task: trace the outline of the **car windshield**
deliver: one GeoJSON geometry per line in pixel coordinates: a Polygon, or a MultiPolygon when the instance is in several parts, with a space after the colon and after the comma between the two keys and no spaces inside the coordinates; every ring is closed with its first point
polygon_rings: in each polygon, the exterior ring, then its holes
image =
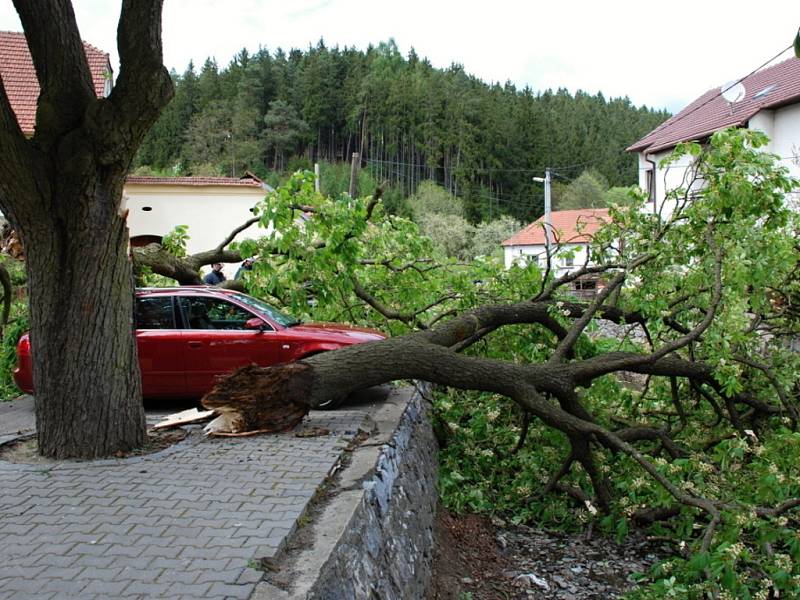
{"type": "Polygon", "coordinates": [[[291,327],[300,323],[300,321],[291,316],[287,315],[270,305],[256,298],[242,294],[236,294],[236,298],[243,303],[253,308],[257,311],[265,315],[280,325],[287,327],[291,327]]]}

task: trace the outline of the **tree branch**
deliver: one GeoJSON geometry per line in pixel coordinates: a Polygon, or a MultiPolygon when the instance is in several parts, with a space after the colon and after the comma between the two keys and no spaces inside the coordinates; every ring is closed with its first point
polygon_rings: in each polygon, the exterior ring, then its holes
{"type": "Polygon", "coordinates": [[[21,202],[32,201],[37,197],[35,193],[36,183],[34,176],[35,170],[31,168],[31,149],[21,130],[15,114],[10,105],[2,80],[0,75],[0,155],[2,159],[0,163],[0,210],[10,221],[14,228],[18,228],[17,217],[14,207],[21,202]]]}
{"type": "Polygon", "coordinates": [[[563,361],[567,353],[572,350],[575,344],[586,327],[598,311],[607,297],[625,281],[626,275],[624,271],[615,276],[615,277],[603,291],[595,297],[591,304],[586,308],[581,316],[575,322],[567,334],[560,342],[548,362],[555,364],[563,361]]]}
{"type": "Polygon", "coordinates": [[[358,298],[362,300],[387,319],[399,321],[408,324],[413,324],[420,329],[427,329],[427,326],[417,318],[418,313],[401,313],[387,306],[366,291],[366,290],[355,276],[351,276],[354,292],[358,298]]]}
{"type": "Polygon", "coordinates": [[[10,276],[5,266],[0,264],[0,284],[3,290],[3,297],[2,301],[3,305],[2,312],[2,316],[0,316],[0,338],[2,338],[3,331],[8,322],[11,308],[13,289],[10,276]]]}
{"type": "Polygon", "coordinates": [[[120,73],[107,104],[102,102],[95,119],[99,129],[95,138],[103,144],[104,152],[110,161],[125,146],[136,149],[164,107],[172,98],[174,91],[170,76],[163,64],[161,32],[163,0],[123,0],[117,35],[120,64],[120,73]],[[107,142],[100,136],[108,136],[107,142]],[[106,104],[114,108],[106,108],[106,104]]]}
{"type": "Polygon", "coordinates": [[[216,248],[219,253],[234,240],[237,235],[259,221],[261,219],[258,217],[253,217],[238,227],[233,230],[216,248]]]}
{"type": "Polygon", "coordinates": [[[785,390],[771,368],[764,364],[751,359],[745,356],[734,356],[734,360],[762,372],[769,381],[773,388],[776,392],[783,406],[789,414],[795,429],[798,419],[798,415],[797,410],[793,403],[789,400],[785,390]]]}
{"type": "Polygon", "coordinates": [[[79,32],[72,5],[69,0],[14,0],[14,4],[23,27],[40,88],[36,120],[35,140],[47,149],[62,135],[70,129],[77,129],[83,119],[89,105],[96,97],[85,51],[79,32]]]}

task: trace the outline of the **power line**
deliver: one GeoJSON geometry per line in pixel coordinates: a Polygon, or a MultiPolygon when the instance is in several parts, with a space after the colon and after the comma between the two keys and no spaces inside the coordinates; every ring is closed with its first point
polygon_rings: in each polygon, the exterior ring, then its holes
{"type": "MultiPolygon", "coordinates": [[[[480,168],[459,168],[460,171],[474,173],[487,173],[491,172],[506,173],[537,173],[548,167],[542,165],[541,167],[521,168],[494,168],[490,167],[480,168]]],[[[384,164],[398,166],[412,167],[427,170],[446,171],[447,167],[437,166],[433,166],[422,163],[412,163],[396,161],[388,161],[370,158],[365,160],[367,163],[384,164]]],[[[596,164],[599,160],[593,160],[585,162],[569,165],[550,167],[551,169],[557,169],[562,171],[575,169],[596,164]]]]}

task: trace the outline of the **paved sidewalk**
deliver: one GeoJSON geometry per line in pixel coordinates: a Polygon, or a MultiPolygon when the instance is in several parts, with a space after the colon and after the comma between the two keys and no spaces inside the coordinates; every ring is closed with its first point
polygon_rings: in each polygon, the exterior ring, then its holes
{"type": "Polygon", "coordinates": [[[35,432],[34,401],[32,396],[22,396],[10,402],[0,402],[0,445],[17,438],[18,437],[31,434],[35,432]]]}
{"type": "MultiPolygon", "coordinates": [[[[146,457],[87,462],[59,462],[31,465],[0,463],[0,599],[51,598],[249,598],[262,573],[254,568],[259,559],[275,556],[313,496],[359,428],[372,428],[367,408],[313,413],[297,430],[323,426],[332,432],[320,437],[296,437],[295,432],[245,438],[206,438],[196,431],[180,444],[146,457]]],[[[7,434],[14,408],[5,405],[0,413],[0,436],[7,434]]]]}

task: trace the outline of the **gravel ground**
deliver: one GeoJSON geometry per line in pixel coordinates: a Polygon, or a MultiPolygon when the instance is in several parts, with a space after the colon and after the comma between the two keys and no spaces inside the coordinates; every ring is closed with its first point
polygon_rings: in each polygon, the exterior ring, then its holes
{"type": "Polygon", "coordinates": [[[654,562],[668,554],[668,548],[648,540],[642,534],[632,533],[620,546],[610,539],[596,536],[589,538],[584,534],[565,534],[521,526],[512,526],[473,515],[455,517],[441,508],[437,526],[438,543],[433,596],[434,600],[461,600],[471,594],[472,600],[518,599],[597,600],[618,598],[635,586],[631,577],[634,573],[646,571],[654,562]]]}

